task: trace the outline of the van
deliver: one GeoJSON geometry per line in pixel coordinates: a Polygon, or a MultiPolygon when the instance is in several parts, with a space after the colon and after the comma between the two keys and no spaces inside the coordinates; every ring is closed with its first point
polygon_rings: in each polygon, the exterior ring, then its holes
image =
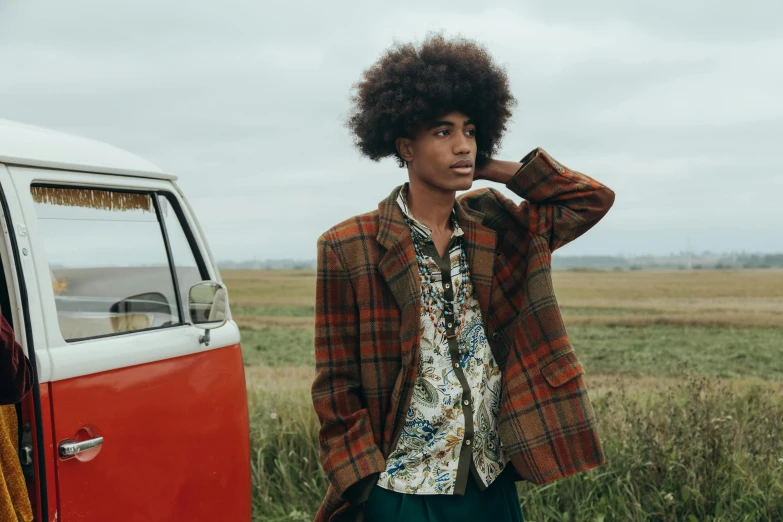
{"type": "Polygon", "coordinates": [[[16,123],[0,120],[0,199],[3,240],[0,246],[0,309],[33,364],[37,383],[18,408],[19,454],[36,520],[69,522],[178,521],[249,521],[251,516],[248,411],[239,330],[231,318],[227,292],[194,212],[173,176],[134,155],[99,142],[16,123]]]}

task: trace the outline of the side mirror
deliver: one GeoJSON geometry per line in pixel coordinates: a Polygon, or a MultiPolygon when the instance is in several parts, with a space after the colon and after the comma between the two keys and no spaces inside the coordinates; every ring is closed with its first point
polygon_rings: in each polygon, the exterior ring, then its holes
{"type": "Polygon", "coordinates": [[[221,283],[213,281],[205,281],[192,286],[189,292],[188,307],[192,324],[205,330],[205,334],[199,338],[199,342],[208,346],[210,341],[210,330],[222,327],[227,323],[228,299],[228,293],[226,287],[221,283]]]}

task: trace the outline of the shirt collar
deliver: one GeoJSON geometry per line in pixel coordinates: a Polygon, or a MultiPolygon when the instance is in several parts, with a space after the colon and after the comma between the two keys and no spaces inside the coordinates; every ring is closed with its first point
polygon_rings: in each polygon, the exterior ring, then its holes
{"type": "MultiPolygon", "coordinates": [[[[397,198],[397,203],[405,217],[407,217],[412,230],[425,239],[431,239],[432,233],[431,229],[416,219],[408,209],[406,201],[408,187],[408,183],[405,183],[400,189],[397,198]]],[[[456,213],[453,208],[451,213],[453,229],[452,237],[462,236],[463,232],[456,219],[456,213]]]]}

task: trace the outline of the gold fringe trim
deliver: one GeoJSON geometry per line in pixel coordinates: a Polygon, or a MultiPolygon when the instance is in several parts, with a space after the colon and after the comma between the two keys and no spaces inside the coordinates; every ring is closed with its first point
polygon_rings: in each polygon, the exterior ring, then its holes
{"type": "Polygon", "coordinates": [[[52,288],[55,295],[59,295],[67,291],[69,285],[69,281],[63,277],[52,282],[52,288]]]}
{"type": "Polygon", "coordinates": [[[124,193],[98,189],[79,189],[33,186],[31,192],[34,201],[38,203],[64,206],[88,208],[115,211],[141,210],[152,211],[152,201],[150,195],[144,194],[124,193]]]}

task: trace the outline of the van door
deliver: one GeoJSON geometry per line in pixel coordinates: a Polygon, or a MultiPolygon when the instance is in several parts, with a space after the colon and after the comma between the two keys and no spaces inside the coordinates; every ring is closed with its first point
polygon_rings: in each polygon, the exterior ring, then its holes
{"type": "Polygon", "coordinates": [[[206,248],[172,183],[162,180],[15,167],[9,168],[23,212],[37,279],[50,365],[49,388],[55,448],[59,519],[64,522],[250,520],[250,481],[248,412],[238,328],[233,321],[212,332],[209,347],[199,341],[203,331],[189,323],[187,308],[189,287],[202,280],[220,280],[216,268],[207,262],[206,248]]]}

